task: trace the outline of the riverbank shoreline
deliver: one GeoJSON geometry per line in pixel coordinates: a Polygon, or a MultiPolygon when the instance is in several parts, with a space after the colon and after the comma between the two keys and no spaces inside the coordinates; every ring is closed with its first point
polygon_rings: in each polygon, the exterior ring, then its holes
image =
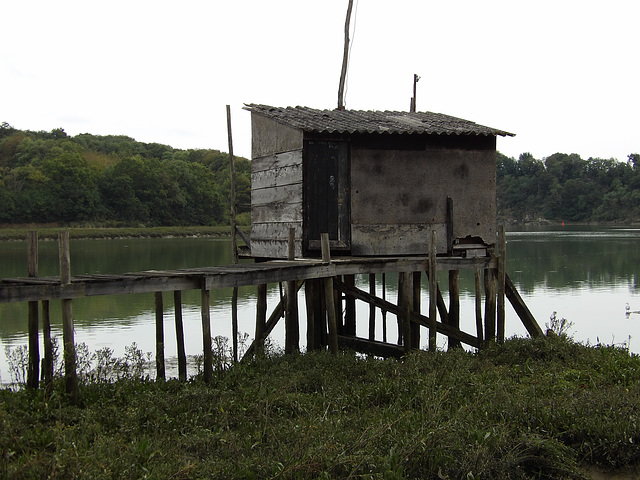
{"type": "Polygon", "coordinates": [[[221,226],[189,226],[155,227],[73,227],[50,225],[22,225],[18,226],[10,225],[0,225],[0,241],[24,241],[29,231],[37,231],[39,240],[57,240],[59,232],[69,230],[71,239],[110,239],[133,238],[184,238],[193,237],[230,238],[230,227],[225,225],[221,226]]]}

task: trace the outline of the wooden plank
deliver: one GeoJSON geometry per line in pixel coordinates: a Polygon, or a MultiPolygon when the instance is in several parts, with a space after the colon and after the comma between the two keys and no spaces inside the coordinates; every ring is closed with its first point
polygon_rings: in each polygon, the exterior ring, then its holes
{"type": "Polygon", "coordinates": [[[302,174],[302,164],[297,165],[291,165],[264,171],[254,172],[251,175],[251,181],[252,189],[259,189],[302,183],[303,179],[302,174]]]}
{"type": "Polygon", "coordinates": [[[405,353],[403,347],[382,342],[374,341],[352,336],[338,336],[338,343],[341,348],[348,349],[363,353],[385,358],[401,358],[405,353]]]}
{"type": "Polygon", "coordinates": [[[262,157],[252,159],[251,164],[252,172],[258,172],[271,170],[288,166],[302,165],[302,150],[299,149],[262,157]]]}
{"type": "Polygon", "coordinates": [[[302,204],[302,183],[295,183],[293,184],[281,185],[273,187],[263,188],[262,189],[252,188],[251,195],[251,203],[252,207],[273,205],[273,204],[290,203],[302,204]]]}
{"type": "Polygon", "coordinates": [[[505,274],[505,291],[506,295],[520,319],[530,335],[533,337],[539,337],[544,335],[542,330],[523,300],[522,299],[508,274],[505,274]]]}
{"type": "Polygon", "coordinates": [[[267,206],[252,206],[251,215],[252,222],[261,223],[282,223],[286,222],[301,223],[303,217],[301,203],[283,203],[272,204],[267,206]]]}
{"type": "Polygon", "coordinates": [[[353,223],[351,227],[351,254],[364,256],[373,255],[425,255],[428,251],[428,244],[425,240],[429,235],[430,231],[435,230],[437,237],[437,253],[443,254],[447,252],[446,245],[446,224],[382,224],[374,225],[353,223]]]}
{"type": "MultiPolygon", "coordinates": [[[[53,283],[50,279],[43,279],[43,284],[6,282],[0,280],[0,303],[19,302],[35,300],[68,299],[100,295],[114,295],[134,293],[152,293],[158,291],[166,291],[200,289],[203,281],[209,289],[254,285],[292,280],[302,280],[352,274],[367,274],[406,271],[423,271],[427,269],[428,257],[416,256],[412,257],[382,257],[336,258],[329,264],[323,264],[320,260],[302,259],[291,262],[278,260],[256,264],[241,264],[235,267],[225,266],[190,269],[183,269],[165,274],[152,274],[145,272],[103,278],[99,275],[99,280],[91,281],[87,275],[82,282],[75,276],[70,284],[53,283]]],[[[437,270],[458,269],[492,268],[497,264],[494,258],[475,258],[471,259],[439,257],[437,264],[437,270]]]]}
{"type": "MultiPolygon", "coordinates": [[[[269,240],[288,240],[288,235],[289,229],[294,228],[296,240],[301,240],[303,232],[302,223],[300,222],[279,222],[275,223],[264,223],[252,224],[251,237],[252,242],[254,241],[269,240]]],[[[297,252],[295,256],[299,256],[297,252]]]]}

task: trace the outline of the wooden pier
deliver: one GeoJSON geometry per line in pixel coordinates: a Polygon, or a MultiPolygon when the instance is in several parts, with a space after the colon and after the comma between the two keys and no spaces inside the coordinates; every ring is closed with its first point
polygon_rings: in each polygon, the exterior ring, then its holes
{"type": "MultiPolygon", "coordinates": [[[[77,390],[73,336],[72,300],[83,297],[154,292],[156,315],[156,356],[157,378],[165,379],[162,292],[173,292],[176,305],[175,311],[179,378],[186,381],[186,364],[180,293],[185,290],[200,290],[204,362],[203,373],[206,382],[213,376],[209,292],[214,289],[255,285],[257,289],[256,324],[255,340],[246,353],[245,358],[260,351],[266,337],[283,316],[286,324],[285,354],[299,351],[299,336],[297,290],[305,285],[307,329],[307,350],[327,349],[335,353],[342,347],[378,356],[401,356],[419,347],[421,327],[426,327],[429,335],[428,348],[435,351],[437,333],[447,336],[450,348],[465,344],[478,349],[488,342],[504,340],[505,298],[509,300],[531,336],[542,335],[542,331],[518,294],[504,269],[504,230],[497,256],[492,250],[484,257],[437,256],[432,239],[430,254],[392,257],[329,257],[328,238],[321,259],[291,259],[167,271],[154,270],[118,275],[101,274],[68,276],[68,234],[59,236],[61,277],[37,277],[37,266],[29,267],[30,277],[0,279],[0,302],[29,302],[29,355],[28,386],[37,389],[40,377],[38,302],[42,302],[42,323],[45,347],[42,378],[49,382],[53,373],[50,349],[49,300],[62,300],[65,373],[68,392],[73,396],[77,390]],[[459,270],[474,270],[476,294],[476,332],[462,332],[459,327],[459,270]],[[399,336],[398,343],[376,340],[375,308],[397,316],[399,336]],[[375,294],[376,275],[398,273],[398,302],[394,304],[375,294]],[[356,337],[356,300],[369,303],[370,310],[368,339],[356,337]],[[283,298],[267,318],[266,284],[282,282],[288,285],[283,298]],[[449,308],[445,305],[437,280],[437,271],[449,271],[449,308]],[[423,277],[429,286],[429,305],[423,314],[420,303],[420,290],[423,277]],[[355,275],[368,275],[370,288],[367,292],[355,287],[355,275]],[[484,318],[482,308],[483,286],[485,299],[484,318]]],[[[37,263],[37,237],[29,236],[30,264],[37,263]]]]}

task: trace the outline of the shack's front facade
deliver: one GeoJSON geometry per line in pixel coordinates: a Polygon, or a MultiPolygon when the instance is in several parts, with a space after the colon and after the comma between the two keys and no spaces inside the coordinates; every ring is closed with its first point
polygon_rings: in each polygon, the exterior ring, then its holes
{"type": "Polygon", "coordinates": [[[512,136],[510,133],[449,116],[427,112],[392,112],[336,110],[316,110],[305,107],[281,108],[252,104],[245,107],[252,113],[252,214],[251,253],[254,258],[287,258],[289,229],[295,228],[296,257],[318,256],[320,251],[320,234],[329,233],[332,254],[347,254],[357,256],[427,254],[428,233],[435,229],[438,254],[470,252],[495,243],[496,231],[496,136],[512,136]]]}

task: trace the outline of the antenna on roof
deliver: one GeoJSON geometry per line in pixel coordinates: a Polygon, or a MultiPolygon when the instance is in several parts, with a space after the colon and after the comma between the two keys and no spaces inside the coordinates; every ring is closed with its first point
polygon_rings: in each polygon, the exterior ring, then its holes
{"type": "Polygon", "coordinates": [[[413,87],[413,97],[411,98],[410,105],[410,112],[416,112],[416,85],[418,81],[419,81],[421,77],[416,74],[414,74],[413,87]]]}
{"type": "Polygon", "coordinates": [[[350,21],[353,3],[353,0],[349,0],[345,24],[345,35],[343,59],[340,79],[338,93],[338,110],[345,110],[344,99],[344,90],[347,70],[349,53],[349,37],[350,21]]]}

